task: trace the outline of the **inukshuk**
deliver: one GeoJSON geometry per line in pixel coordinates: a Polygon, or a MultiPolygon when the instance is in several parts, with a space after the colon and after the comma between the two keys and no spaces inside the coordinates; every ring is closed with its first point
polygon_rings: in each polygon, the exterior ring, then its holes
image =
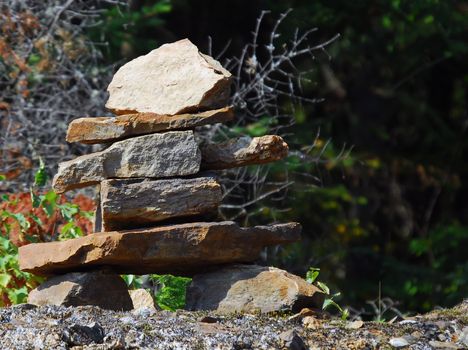
{"type": "MultiPolygon", "coordinates": [[[[213,218],[222,199],[222,190],[214,174],[207,171],[276,161],[286,156],[289,147],[279,136],[268,136],[253,138],[240,138],[219,144],[199,145],[194,135],[194,129],[199,126],[230,121],[234,113],[227,105],[230,92],[231,76],[216,60],[201,53],[189,40],[185,39],[159,48],[124,65],[118,70],[108,88],[109,98],[106,107],[115,113],[116,117],[87,117],[72,121],[67,132],[67,141],[91,144],[101,143],[110,145],[102,151],[82,156],[60,164],[53,183],[54,190],[59,193],[91,185],[100,185],[100,204],[96,213],[96,233],[67,241],[31,244],[21,247],[19,253],[21,270],[52,278],[30,293],[29,302],[71,305],[93,304],[105,308],[126,310],[132,308],[126,286],[118,274],[169,274],[186,276],[215,271],[231,264],[255,262],[264,247],[297,241],[300,236],[300,225],[296,223],[241,228],[234,222],[203,222],[204,218],[213,218]]],[[[214,308],[207,302],[192,299],[190,308],[214,308]]],[[[242,269],[250,271],[247,265],[232,265],[237,274],[242,269]]],[[[310,298],[315,291],[307,290],[303,296],[310,298]]],[[[197,294],[195,285],[192,294],[197,294]]]]}

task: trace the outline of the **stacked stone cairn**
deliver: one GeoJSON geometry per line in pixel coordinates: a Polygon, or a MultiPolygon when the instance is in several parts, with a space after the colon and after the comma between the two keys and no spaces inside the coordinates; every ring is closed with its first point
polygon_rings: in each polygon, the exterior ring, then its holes
{"type": "Polygon", "coordinates": [[[199,144],[194,134],[196,127],[233,120],[233,111],[227,105],[230,92],[231,74],[212,58],[203,54],[189,40],[185,39],[161,47],[131,61],[118,70],[108,88],[109,98],[106,106],[116,117],[89,117],[72,120],[67,133],[67,141],[89,144],[105,144],[108,148],[60,164],[53,182],[54,190],[59,193],[92,185],[100,185],[100,199],[96,214],[95,233],[66,241],[30,244],[19,248],[20,269],[50,278],[30,293],[28,302],[39,305],[50,304],[73,306],[90,305],[117,310],[129,310],[134,307],[126,285],[119,274],[169,274],[194,277],[187,291],[187,310],[250,311],[266,312],[315,306],[320,302],[316,288],[298,277],[276,268],[248,265],[258,259],[263,248],[297,241],[300,237],[300,224],[292,223],[242,228],[232,221],[204,222],[214,218],[222,199],[222,191],[215,174],[210,171],[275,161],[287,156],[288,147],[281,137],[271,135],[252,139],[243,137],[218,144],[199,144]]]}

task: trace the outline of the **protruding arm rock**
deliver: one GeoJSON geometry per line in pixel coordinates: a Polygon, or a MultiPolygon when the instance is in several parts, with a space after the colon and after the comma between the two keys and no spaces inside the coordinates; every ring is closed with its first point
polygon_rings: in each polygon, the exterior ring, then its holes
{"type": "Polygon", "coordinates": [[[288,152],[288,146],[280,136],[274,135],[267,135],[265,136],[252,138],[248,137],[242,137],[217,144],[209,144],[201,146],[202,158],[202,169],[217,170],[256,164],[262,164],[277,161],[287,156],[288,152]]]}

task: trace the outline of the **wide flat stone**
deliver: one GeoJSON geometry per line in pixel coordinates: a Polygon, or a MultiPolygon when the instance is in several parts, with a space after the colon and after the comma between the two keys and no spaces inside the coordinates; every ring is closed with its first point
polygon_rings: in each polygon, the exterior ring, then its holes
{"type": "Polygon", "coordinates": [[[198,48],[187,39],[183,39],[174,43],[166,44],[125,64],[117,71],[108,87],[109,97],[106,107],[117,114],[126,114],[138,112],[147,112],[172,115],[222,107],[226,105],[230,94],[231,74],[221,66],[219,62],[210,57],[199,52],[198,48]]]}
{"type": "Polygon", "coordinates": [[[248,313],[265,313],[283,311],[290,311],[297,312],[306,307],[322,308],[324,294],[316,287],[308,283],[303,279],[297,276],[276,268],[253,265],[236,265],[224,267],[216,271],[195,275],[187,288],[186,297],[186,310],[214,310],[221,313],[233,313],[237,312],[248,313]]]}
{"type": "Polygon", "coordinates": [[[199,171],[201,155],[192,131],[172,131],[164,133],[141,136],[117,142],[113,144],[106,150],[78,157],[70,161],[60,163],[58,171],[53,181],[53,187],[56,192],[61,193],[70,190],[96,184],[108,178],[124,178],[147,177],[159,178],[177,176],[193,175],[199,171]]]}
{"type": "Polygon", "coordinates": [[[67,142],[78,142],[86,144],[104,143],[111,142],[133,136],[173,130],[177,130],[192,129],[196,127],[211,124],[228,122],[233,119],[234,115],[231,107],[222,108],[194,114],[192,113],[176,115],[160,115],[153,113],[141,113],[122,115],[114,117],[91,117],[75,119],[69,125],[67,133],[67,142]]]}
{"type": "Polygon", "coordinates": [[[258,259],[263,247],[293,242],[300,239],[301,226],[297,223],[292,223],[242,228],[233,222],[208,223],[203,222],[155,227],[141,230],[105,232],[92,234],[82,237],[65,241],[29,244],[19,248],[19,262],[21,270],[40,275],[47,275],[105,267],[119,274],[145,274],[149,273],[183,275],[189,276],[216,265],[231,263],[251,262],[258,259]]]}
{"type": "Polygon", "coordinates": [[[106,231],[123,229],[140,228],[149,224],[176,218],[183,218],[215,212],[222,200],[222,194],[221,187],[213,176],[204,176],[190,179],[179,178],[158,180],[146,179],[112,179],[101,182],[101,206],[103,230],[106,231]]]}
{"type": "Polygon", "coordinates": [[[206,144],[201,146],[202,158],[202,169],[218,170],[255,164],[262,164],[277,161],[287,156],[288,152],[288,146],[280,136],[274,135],[266,135],[266,136],[250,138],[251,137],[242,137],[226,141],[226,142],[215,144],[206,144]]]}
{"type": "Polygon", "coordinates": [[[29,292],[28,302],[37,305],[51,305],[74,306],[94,305],[106,309],[121,311],[128,311],[134,307],[125,283],[121,277],[117,274],[111,274],[100,271],[94,271],[92,272],[77,272],[56,276],[49,279],[33,290],[29,292]]]}

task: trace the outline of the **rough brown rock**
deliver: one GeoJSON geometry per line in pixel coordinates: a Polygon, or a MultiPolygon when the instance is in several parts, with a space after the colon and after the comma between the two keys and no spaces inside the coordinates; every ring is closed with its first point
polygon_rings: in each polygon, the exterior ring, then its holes
{"type": "Polygon", "coordinates": [[[119,275],[115,274],[110,274],[98,271],[84,273],[76,272],[58,276],[51,278],[29,293],[28,302],[37,305],[52,305],[75,306],[92,305],[107,309],[119,311],[124,311],[131,310],[133,305],[125,283],[119,275]]]}
{"type": "Polygon", "coordinates": [[[137,310],[140,309],[144,308],[152,310],[156,310],[156,308],[153,297],[149,291],[145,289],[136,289],[132,290],[128,290],[133,304],[133,308],[137,310]]]}
{"type": "Polygon", "coordinates": [[[225,169],[255,164],[262,164],[277,161],[288,155],[288,146],[280,136],[274,135],[267,135],[265,136],[252,138],[248,137],[242,137],[230,140],[226,142],[217,144],[209,144],[201,146],[202,158],[202,168],[214,170],[225,169]]]}
{"type": "Polygon", "coordinates": [[[67,142],[79,142],[87,144],[104,143],[111,142],[132,136],[141,135],[171,130],[175,130],[192,129],[199,126],[230,121],[234,116],[232,108],[227,107],[219,109],[194,114],[182,114],[173,116],[150,113],[142,113],[123,115],[112,117],[91,117],[75,119],[69,125],[67,133],[67,142]]]}
{"type": "Polygon", "coordinates": [[[123,229],[138,228],[150,224],[173,218],[183,218],[215,212],[222,199],[221,185],[211,175],[188,179],[179,178],[158,180],[144,179],[126,180],[114,179],[101,182],[101,206],[103,230],[106,231],[123,229]]]}
{"type": "Polygon", "coordinates": [[[197,173],[200,167],[200,152],[192,131],[174,131],[164,133],[141,136],[117,142],[103,151],[81,156],[73,160],[65,162],[59,164],[58,172],[54,178],[53,185],[56,192],[61,193],[73,189],[96,184],[108,178],[163,177],[191,175],[197,173]]]}
{"type": "Polygon", "coordinates": [[[296,312],[305,307],[321,307],[324,299],[324,294],[316,287],[308,283],[303,279],[287,272],[273,267],[266,267],[254,265],[235,265],[223,268],[217,271],[195,275],[187,290],[186,309],[191,310],[215,310],[221,313],[229,313],[240,312],[255,313],[259,312],[264,313],[282,311],[291,311],[296,312]]]}
{"type": "Polygon", "coordinates": [[[19,262],[21,270],[40,275],[46,275],[83,270],[105,266],[117,273],[145,274],[150,273],[182,275],[191,275],[211,266],[229,263],[251,262],[259,258],[262,247],[294,242],[300,238],[301,225],[297,223],[280,224],[269,226],[259,226],[248,228],[241,228],[236,223],[227,221],[215,223],[194,223],[165,226],[130,231],[99,233],[65,241],[29,244],[19,248],[19,262]]]}
{"type": "Polygon", "coordinates": [[[221,66],[219,62],[208,56],[200,53],[197,47],[187,39],[184,39],[173,43],[164,45],[127,63],[117,71],[108,87],[109,97],[106,107],[117,114],[126,114],[140,112],[147,112],[172,115],[222,107],[226,105],[230,94],[231,74],[221,66]]]}

